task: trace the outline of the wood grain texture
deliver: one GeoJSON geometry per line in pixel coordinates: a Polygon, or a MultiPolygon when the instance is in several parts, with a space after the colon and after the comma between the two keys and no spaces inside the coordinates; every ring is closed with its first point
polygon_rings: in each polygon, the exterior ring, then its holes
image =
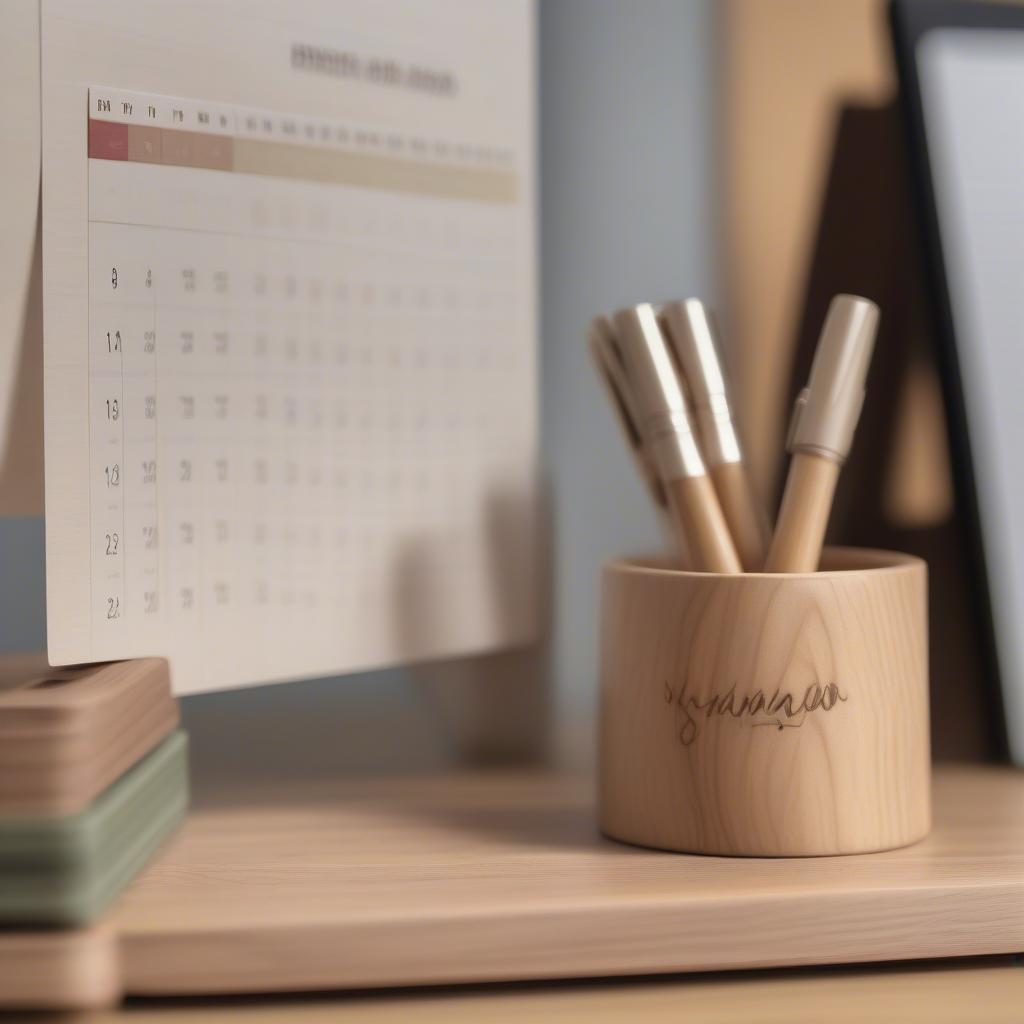
{"type": "Polygon", "coordinates": [[[614,837],[659,848],[728,855],[775,856],[846,854],[886,849],[917,841],[927,833],[930,820],[926,568],[921,560],[885,552],[832,549],[825,564],[838,571],[792,575],[749,574],[727,577],[665,570],[661,561],[621,561],[607,565],[603,575],[600,782],[602,829],[614,837]]]}
{"type": "Polygon", "coordinates": [[[167,663],[161,659],[144,659],[70,668],[50,669],[40,657],[17,656],[0,660],[0,816],[63,815],[80,811],[175,729],[179,720],[178,704],[171,694],[167,663]]]}
{"type": "Polygon", "coordinates": [[[932,965],[689,976],[682,978],[588,982],[551,986],[358,994],[269,1000],[264,1002],[138,1003],[123,1010],[104,1011],[89,1016],[89,1024],[235,1024],[240,1017],[255,1024],[337,1024],[355,1020],[365,1024],[470,1024],[556,1020],[565,1024],[642,1021],[652,1024],[751,1024],[756,1021],[777,1024],[860,1024],[873,1019],[911,1024],[954,1024],[983,1019],[986,1024],[1018,1024],[1024,992],[1024,971],[1007,956],[932,965]]]}
{"type": "Polygon", "coordinates": [[[113,933],[102,925],[87,929],[66,931],[0,932],[0,1006],[3,1010],[20,1009],[77,1009],[109,1005],[120,1000],[122,993],[118,947],[113,933]]]}
{"type": "Polygon", "coordinates": [[[785,572],[790,573],[813,572],[817,570],[831,510],[840,468],[837,462],[817,455],[797,452],[792,459],[775,528],[764,566],[765,572],[785,572]]]}
{"type": "Polygon", "coordinates": [[[1024,774],[1008,770],[954,769],[936,776],[936,828],[918,845],[882,854],[809,860],[708,858],[660,853],[614,843],[597,834],[591,779],[519,772],[472,772],[434,777],[262,784],[247,797],[236,792],[232,805],[201,808],[115,906],[109,922],[120,936],[126,992],[139,995],[256,992],[657,973],[1006,953],[1024,948],[1024,774]]]}
{"type": "Polygon", "coordinates": [[[741,462],[728,462],[710,466],[709,472],[744,571],[759,571],[763,568],[769,541],[769,527],[764,508],[755,493],[746,464],[741,462]]]}
{"type": "Polygon", "coordinates": [[[680,547],[686,551],[689,564],[698,572],[741,573],[742,567],[710,477],[703,475],[667,481],[665,488],[681,534],[680,547]]]}

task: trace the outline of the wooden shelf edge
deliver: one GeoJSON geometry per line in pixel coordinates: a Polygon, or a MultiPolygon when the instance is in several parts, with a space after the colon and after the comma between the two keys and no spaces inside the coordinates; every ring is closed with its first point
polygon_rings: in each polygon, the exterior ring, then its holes
{"type": "Polygon", "coordinates": [[[419,921],[363,922],[328,927],[134,937],[124,946],[122,966],[127,994],[143,996],[209,995],[462,984],[801,967],[1007,954],[1024,949],[1024,883],[1014,886],[981,886],[973,891],[942,892],[939,899],[901,901],[885,892],[820,899],[782,898],[683,908],[673,905],[549,911],[540,908],[518,914],[451,916],[419,921]],[[762,919],[764,931],[751,926],[762,919]]]}
{"type": "Polygon", "coordinates": [[[70,931],[0,932],[0,1010],[74,1010],[98,1008],[114,1005],[124,997],[119,944],[112,930],[103,925],[70,931]]]}

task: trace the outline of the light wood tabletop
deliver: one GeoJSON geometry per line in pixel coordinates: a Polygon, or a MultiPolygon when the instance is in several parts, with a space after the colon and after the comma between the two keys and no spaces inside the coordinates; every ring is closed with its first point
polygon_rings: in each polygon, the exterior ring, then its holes
{"type": "Polygon", "coordinates": [[[73,951],[54,949],[55,935],[31,949],[16,932],[0,935],[0,959],[22,964],[0,986],[0,1003],[25,980],[35,979],[50,1006],[108,1002],[127,996],[192,996],[609,977],[1012,954],[1024,950],[1024,773],[1005,768],[938,768],[934,782],[935,829],[926,841],[881,854],[803,859],[678,856],[602,839],[596,828],[593,778],[584,775],[515,770],[478,770],[385,778],[267,777],[218,791],[204,789],[181,831],[122,897],[105,921],[73,951]],[[87,955],[91,970],[76,968],[87,955]]]}
{"type": "Polygon", "coordinates": [[[1009,953],[1024,949],[1024,773],[982,767],[938,770],[935,780],[935,830],[923,843],[883,854],[819,859],[749,859],[679,856],[614,843],[596,832],[592,779],[535,772],[472,771],[428,777],[270,784],[245,800],[195,809],[180,835],[116,906],[109,923],[119,938],[125,991],[140,994],[194,994],[555,978],[804,965],[1009,953]]]}

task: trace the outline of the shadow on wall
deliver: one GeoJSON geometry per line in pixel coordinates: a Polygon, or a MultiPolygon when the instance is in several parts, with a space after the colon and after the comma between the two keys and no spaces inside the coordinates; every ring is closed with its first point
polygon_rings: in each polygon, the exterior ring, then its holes
{"type": "MultiPolygon", "coordinates": [[[[551,590],[547,503],[536,498],[529,480],[519,487],[504,485],[495,488],[487,500],[485,518],[486,572],[490,593],[486,608],[477,609],[495,643],[512,638],[513,648],[446,661],[417,663],[411,670],[413,681],[423,686],[426,698],[442,721],[444,731],[458,756],[484,763],[536,757],[547,750],[552,704],[549,659],[551,590]]],[[[440,572],[447,572],[444,537],[419,536],[411,540],[399,554],[394,578],[399,650],[413,653],[458,641],[461,625],[445,602],[440,572]]]]}
{"type": "MultiPolygon", "coordinates": [[[[539,641],[511,650],[417,664],[410,667],[194,696],[183,700],[183,718],[190,734],[195,806],[273,802],[279,785],[283,801],[294,801],[296,791],[286,783],[304,779],[313,788],[328,779],[418,775],[444,771],[463,761],[503,762],[528,760],[547,752],[552,708],[549,665],[549,567],[544,512],[535,530],[535,498],[522,491],[496,491],[488,503],[483,541],[488,547],[488,577],[493,583],[487,614],[502,635],[539,636],[539,641]]],[[[437,572],[445,547],[437,537],[412,538],[397,558],[393,576],[400,650],[420,652],[450,635],[453,628],[440,595],[437,572]]]]}

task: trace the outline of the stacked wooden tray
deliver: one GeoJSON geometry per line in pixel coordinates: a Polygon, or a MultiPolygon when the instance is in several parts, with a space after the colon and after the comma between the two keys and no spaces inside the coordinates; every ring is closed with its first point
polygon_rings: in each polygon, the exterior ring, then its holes
{"type": "Polygon", "coordinates": [[[176,728],[180,719],[177,703],[171,694],[167,663],[157,658],[52,670],[41,655],[0,658],[0,818],[19,816],[54,816],[78,813],[176,728]]]}
{"type": "Polygon", "coordinates": [[[96,921],[184,817],[188,796],[187,741],[179,726],[179,710],[171,693],[167,662],[153,659],[53,670],[39,657],[0,659],[0,926],[24,932],[40,927],[88,925],[96,921]]]}

